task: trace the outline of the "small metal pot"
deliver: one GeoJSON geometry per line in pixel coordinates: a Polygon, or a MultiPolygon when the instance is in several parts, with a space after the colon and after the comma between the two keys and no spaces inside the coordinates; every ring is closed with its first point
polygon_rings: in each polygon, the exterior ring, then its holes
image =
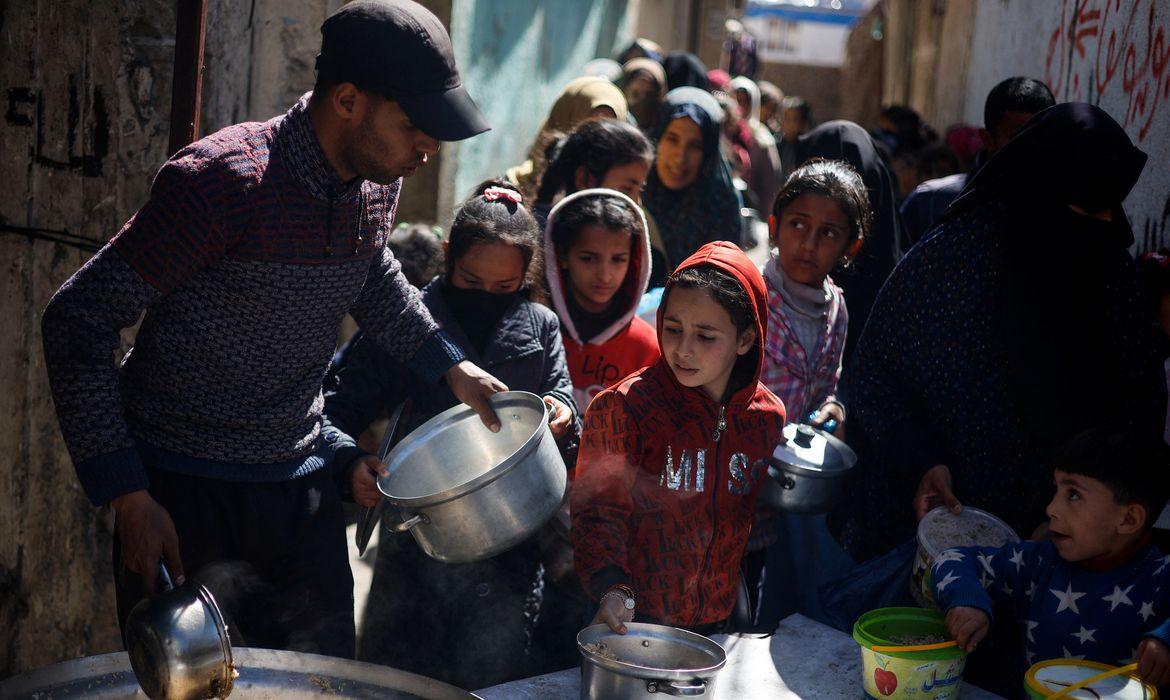
{"type": "Polygon", "coordinates": [[[132,609],[126,621],[125,640],[131,666],[142,689],[151,700],[197,700],[209,698],[226,698],[231,691],[235,673],[232,663],[231,645],[224,619],[211,593],[203,586],[173,586],[167,568],[160,561],[160,573],[164,586],[164,593],[141,601],[132,609]]]}
{"type": "Polygon", "coordinates": [[[385,498],[400,510],[402,522],[395,524],[383,521],[394,532],[410,532],[428,557],[451,563],[470,562],[488,558],[516,546],[537,531],[562,505],[567,485],[566,467],[547,424],[547,408],[540,397],[526,392],[502,392],[490,398],[502,426],[497,434],[489,431],[470,407],[462,404],[442,412],[416,429],[394,448],[385,460],[389,473],[377,481],[385,498]]]}
{"type": "Polygon", "coordinates": [[[626,623],[627,635],[616,634],[605,624],[592,625],[579,632],[577,639],[582,661],[581,700],[636,700],[664,695],[683,697],[714,697],[716,675],[726,662],[726,652],[719,644],[701,635],[669,626],[641,623],[626,623]]]}
{"type": "Polygon", "coordinates": [[[772,456],[766,460],[768,464],[767,477],[763,482],[759,500],[760,504],[795,514],[815,514],[826,513],[838,504],[842,495],[846,478],[857,461],[856,454],[845,443],[828,433],[804,424],[788,424],[783,431],[788,442],[777,447],[772,456]]]}

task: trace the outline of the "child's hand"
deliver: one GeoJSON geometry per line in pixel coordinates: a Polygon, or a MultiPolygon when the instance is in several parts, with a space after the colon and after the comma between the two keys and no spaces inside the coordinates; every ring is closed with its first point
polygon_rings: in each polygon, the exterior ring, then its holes
{"type": "Polygon", "coordinates": [[[1138,674],[1142,680],[1151,685],[1158,687],[1170,684],[1170,649],[1160,640],[1152,638],[1145,638],[1138,647],[1136,658],[1138,665],[1138,674]]]}
{"type": "Polygon", "coordinates": [[[377,477],[388,475],[388,468],[376,457],[372,455],[366,455],[353,461],[349,467],[350,473],[350,483],[355,502],[363,507],[370,508],[376,506],[381,498],[381,494],[377,486],[377,477]]]}
{"type": "Polygon", "coordinates": [[[544,403],[548,406],[550,417],[549,428],[555,440],[560,441],[569,431],[572,425],[572,420],[573,416],[572,411],[568,406],[555,398],[548,396],[543,397],[544,403]]]}
{"type": "Polygon", "coordinates": [[[929,511],[938,506],[945,506],[953,513],[957,515],[962,511],[962,505],[952,492],[952,483],[949,468],[945,465],[940,464],[933,467],[925,473],[920,482],[913,503],[916,519],[920,521],[929,511]]]}
{"type": "Polygon", "coordinates": [[[624,623],[633,621],[634,610],[626,606],[627,597],[619,591],[611,590],[602,597],[598,610],[590,624],[606,623],[614,633],[627,634],[627,629],[624,623]]]}
{"type": "Polygon", "coordinates": [[[978,643],[986,636],[990,627],[990,619],[984,611],[973,607],[958,606],[948,610],[945,620],[950,635],[958,643],[958,647],[968,652],[973,651],[978,643]]]}
{"type": "Polygon", "coordinates": [[[819,428],[831,419],[836,421],[837,426],[833,433],[836,437],[843,438],[844,434],[845,415],[841,404],[834,400],[827,402],[821,406],[814,416],[811,426],[819,428]]]}

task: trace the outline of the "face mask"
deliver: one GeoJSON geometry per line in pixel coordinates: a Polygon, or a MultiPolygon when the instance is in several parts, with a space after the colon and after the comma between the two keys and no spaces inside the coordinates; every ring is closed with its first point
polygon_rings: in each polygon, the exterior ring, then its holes
{"type": "Polygon", "coordinates": [[[459,288],[447,282],[443,288],[443,294],[446,302],[456,320],[472,342],[481,350],[485,345],[488,334],[496,327],[503,316],[516,300],[519,295],[519,291],[500,294],[491,293],[484,290],[459,288]]]}

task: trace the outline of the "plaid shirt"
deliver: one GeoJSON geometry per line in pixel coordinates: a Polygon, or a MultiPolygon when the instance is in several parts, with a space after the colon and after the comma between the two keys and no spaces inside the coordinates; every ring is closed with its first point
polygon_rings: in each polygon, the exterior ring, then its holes
{"type": "Polygon", "coordinates": [[[833,399],[841,372],[842,354],[846,337],[848,315],[842,291],[830,280],[828,285],[832,296],[817,343],[815,355],[810,359],[788,322],[786,309],[779,290],[765,277],[769,299],[769,319],[765,350],[765,360],[760,381],[783,401],[790,421],[801,422],[809,413],[818,409],[828,400],[833,399]]]}

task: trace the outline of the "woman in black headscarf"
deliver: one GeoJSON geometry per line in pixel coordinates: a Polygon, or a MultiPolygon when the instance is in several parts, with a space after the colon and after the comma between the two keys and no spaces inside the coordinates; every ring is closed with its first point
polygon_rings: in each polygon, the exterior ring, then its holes
{"type": "MultiPolygon", "coordinates": [[[[643,198],[643,205],[656,221],[660,239],[651,242],[664,255],[665,275],[706,242],[726,240],[739,244],[741,237],[740,199],[731,180],[730,171],[720,151],[722,109],[710,94],[698,88],[684,87],[672,90],[665,98],[661,114],[652,137],[658,146],[655,161],[648,176],[643,198]]],[[[652,276],[651,285],[664,276],[657,269],[652,276]]]]}
{"type": "Polygon", "coordinates": [[[803,163],[812,158],[846,161],[861,174],[867,189],[873,214],[873,225],[859,254],[848,267],[836,270],[832,274],[833,280],[844,290],[849,309],[849,322],[843,361],[845,367],[842,388],[847,396],[849,391],[849,366],[854,348],[868,317],[879,290],[902,255],[902,232],[895,195],[893,178],[873,144],[872,138],[860,125],[844,120],[835,120],[823,124],[798,138],[796,148],[797,163],[803,163]]]}
{"type": "Polygon", "coordinates": [[[708,85],[707,76],[707,67],[698,57],[691,53],[680,51],[675,51],[668,54],[663,62],[667,77],[668,87],[671,91],[680,87],[693,87],[706,90],[708,85]]]}
{"type": "Polygon", "coordinates": [[[869,449],[851,503],[865,505],[845,514],[845,544],[862,557],[884,552],[912,534],[916,519],[932,507],[964,502],[993,512],[1027,538],[1043,522],[1052,487],[1046,456],[1085,428],[1105,424],[1128,425],[1153,439],[1161,439],[1167,399],[1156,329],[1128,251],[1134,239],[1121,205],[1141,173],[1147,158],[1108,114],[1093,105],[1066,102],[1038,113],[970,182],[930,235],[912,249],[881,291],[855,355],[853,423],[863,430],[869,449]]]}

